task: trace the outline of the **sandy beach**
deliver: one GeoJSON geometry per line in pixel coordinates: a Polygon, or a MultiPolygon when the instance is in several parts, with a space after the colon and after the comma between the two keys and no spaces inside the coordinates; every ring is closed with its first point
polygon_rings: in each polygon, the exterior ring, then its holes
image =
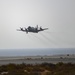
{"type": "Polygon", "coordinates": [[[0,65],[5,65],[10,63],[19,64],[25,63],[28,64],[36,64],[47,63],[51,63],[55,64],[59,62],[68,63],[75,63],[75,55],[55,55],[51,56],[17,56],[5,57],[1,56],[3,57],[0,57],[0,65]]]}

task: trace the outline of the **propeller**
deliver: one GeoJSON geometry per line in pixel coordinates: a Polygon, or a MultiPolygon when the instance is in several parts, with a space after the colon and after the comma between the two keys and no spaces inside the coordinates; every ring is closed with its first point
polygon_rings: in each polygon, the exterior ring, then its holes
{"type": "Polygon", "coordinates": [[[42,27],[40,25],[40,30],[42,30],[42,27]]]}
{"type": "Polygon", "coordinates": [[[26,33],[28,33],[28,29],[26,27],[25,29],[26,33]]]}
{"type": "Polygon", "coordinates": [[[22,30],[24,29],[20,27],[21,31],[22,30]]]}

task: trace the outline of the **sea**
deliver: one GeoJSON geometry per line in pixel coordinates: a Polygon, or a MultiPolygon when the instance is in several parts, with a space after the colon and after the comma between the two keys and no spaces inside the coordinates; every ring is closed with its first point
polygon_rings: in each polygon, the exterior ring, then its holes
{"type": "Polygon", "coordinates": [[[0,49],[0,56],[33,56],[42,55],[40,56],[45,55],[58,55],[71,54],[75,54],[75,48],[33,48],[31,49],[0,49]]]}

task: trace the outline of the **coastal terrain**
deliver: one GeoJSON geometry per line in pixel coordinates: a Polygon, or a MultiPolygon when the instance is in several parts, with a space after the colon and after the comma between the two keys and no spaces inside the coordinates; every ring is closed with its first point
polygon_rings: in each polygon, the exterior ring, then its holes
{"type": "Polygon", "coordinates": [[[69,54],[65,55],[56,55],[46,56],[48,55],[40,56],[41,55],[35,56],[0,56],[0,65],[4,65],[12,63],[16,64],[20,64],[24,63],[29,64],[36,64],[47,63],[51,63],[55,64],[60,62],[67,63],[75,63],[75,55],[73,54],[69,54]]]}
{"type": "Polygon", "coordinates": [[[9,57],[10,56],[6,57],[4,56],[0,57],[0,75],[75,75],[75,55],[74,54],[70,55],[69,54],[65,55],[60,55],[46,56],[47,55],[43,56],[11,56],[9,57]]]}

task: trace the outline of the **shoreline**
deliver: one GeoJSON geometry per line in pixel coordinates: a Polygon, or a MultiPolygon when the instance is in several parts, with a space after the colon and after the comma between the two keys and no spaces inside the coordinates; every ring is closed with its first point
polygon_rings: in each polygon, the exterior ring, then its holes
{"type": "Polygon", "coordinates": [[[12,63],[15,64],[20,64],[24,63],[29,64],[36,64],[47,63],[51,63],[55,64],[60,62],[67,63],[75,63],[75,57],[73,56],[68,56],[62,55],[64,56],[18,56],[14,57],[16,56],[11,57],[13,56],[7,57],[0,57],[0,65],[4,65],[12,63]]]}

